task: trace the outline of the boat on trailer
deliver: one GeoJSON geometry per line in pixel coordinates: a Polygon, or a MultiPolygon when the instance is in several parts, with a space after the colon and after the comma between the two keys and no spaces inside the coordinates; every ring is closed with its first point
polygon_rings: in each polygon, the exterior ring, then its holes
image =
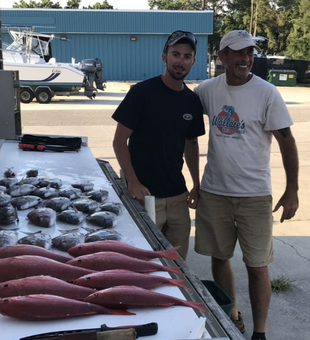
{"type": "Polygon", "coordinates": [[[34,32],[34,26],[20,26],[2,25],[2,29],[6,27],[13,41],[3,49],[3,65],[5,70],[19,71],[20,89],[20,98],[22,103],[29,103],[35,98],[40,103],[49,103],[54,95],[67,95],[65,96],[80,94],[80,90],[84,88],[84,95],[91,99],[95,98],[97,91],[106,89],[105,82],[102,77],[102,64],[99,58],[82,60],[79,64],[74,62],[70,63],[57,62],[52,56],[51,49],[51,42],[54,38],[54,35],[43,34],[34,32]]]}

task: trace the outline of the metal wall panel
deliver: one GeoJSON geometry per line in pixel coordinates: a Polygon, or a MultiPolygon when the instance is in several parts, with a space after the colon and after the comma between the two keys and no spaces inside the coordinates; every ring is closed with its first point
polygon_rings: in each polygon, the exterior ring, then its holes
{"type": "MultiPolygon", "coordinates": [[[[98,58],[102,60],[104,71],[103,75],[106,80],[141,80],[161,74],[164,70],[164,65],[161,59],[162,49],[169,34],[173,31],[179,29],[191,31],[196,34],[198,42],[196,62],[186,79],[205,79],[207,75],[207,55],[208,35],[213,33],[213,12],[207,11],[115,11],[97,10],[61,10],[16,9],[12,10],[2,10],[2,24],[30,24],[36,26],[36,32],[51,33],[55,35],[52,45],[53,56],[60,62],[71,62],[72,57],[77,62],[86,59],[98,58]],[[60,36],[67,36],[67,41],[60,40],[60,36]],[[135,37],[137,41],[131,41],[130,37],[135,37]]],[[[3,42],[9,41],[7,34],[3,34],[3,42]]]]}

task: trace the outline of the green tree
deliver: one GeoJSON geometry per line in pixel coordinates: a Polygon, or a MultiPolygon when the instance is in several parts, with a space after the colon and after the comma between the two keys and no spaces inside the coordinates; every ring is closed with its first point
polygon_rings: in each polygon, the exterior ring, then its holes
{"type": "Polygon", "coordinates": [[[66,7],[64,8],[73,9],[78,9],[80,5],[81,1],[82,0],[68,0],[67,3],[66,7]]]}
{"type": "Polygon", "coordinates": [[[152,0],[148,0],[148,2],[150,9],[167,10],[200,10],[202,7],[202,1],[200,0],[152,0]]]}
{"type": "Polygon", "coordinates": [[[52,8],[59,9],[63,8],[61,7],[59,2],[53,3],[52,1],[48,0],[43,0],[40,2],[38,2],[30,0],[28,4],[25,0],[20,0],[20,2],[19,3],[15,2],[14,3],[12,7],[15,8],[52,8]]]}
{"type": "Polygon", "coordinates": [[[292,20],[293,28],[287,39],[287,48],[286,52],[288,56],[295,58],[302,59],[310,59],[310,4],[309,0],[300,0],[298,9],[300,13],[292,20]]]}
{"type": "MultiPolygon", "coordinates": [[[[112,9],[112,10],[114,9],[113,6],[109,4],[107,0],[105,0],[101,3],[98,2],[96,3],[92,6],[88,6],[87,9],[112,9]]],[[[85,8],[84,6],[83,8],[85,8]]]]}

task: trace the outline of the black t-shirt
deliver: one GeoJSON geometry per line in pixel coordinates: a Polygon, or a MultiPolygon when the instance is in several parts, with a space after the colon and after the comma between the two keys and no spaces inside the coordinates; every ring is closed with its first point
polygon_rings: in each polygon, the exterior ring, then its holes
{"type": "Polygon", "coordinates": [[[186,139],[192,139],[205,133],[203,118],[203,109],[198,96],[185,86],[183,91],[175,91],[166,86],[159,76],[139,83],[132,87],[113,115],[112,118],[133,131],[129,141],[129,148],[133,167],[140,182],[148,188],[152,195],[159,198],[176,196],[186,191],[185,181],[182,173],[184,148],[186,139]]]}

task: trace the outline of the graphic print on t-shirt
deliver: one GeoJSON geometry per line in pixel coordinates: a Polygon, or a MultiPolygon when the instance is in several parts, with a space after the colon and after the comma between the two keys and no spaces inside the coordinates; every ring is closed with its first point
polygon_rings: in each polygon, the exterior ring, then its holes
{"type": "Polygon", "coordinates": [[[245,123],[242,119],[240,122],[240,119],[233,106],[225,105],[222,107],[222,111],[217,115],[219,116],[214,116],[212,121],[212,125],[217,127],[220,132],[224,135],[244,134],[245,130],[245,123]]]}

